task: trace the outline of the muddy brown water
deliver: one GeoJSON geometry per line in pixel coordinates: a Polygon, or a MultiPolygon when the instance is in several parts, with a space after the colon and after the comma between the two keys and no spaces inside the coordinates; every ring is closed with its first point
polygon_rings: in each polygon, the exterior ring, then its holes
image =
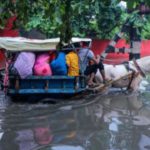
{"type": "Polygon", "coordinates": [[[32,104],[33,103],[21,103],[23,102],[15,103],[13,102],[0,91],[0,150],[150,150],[150,94],[149,92],[150,88],[148,88],[145,92],[138,94],[137,93],[131,94],[123,93],[119,91],[117,92],[112,92],[106,95],[95,95],[85,96],[81,98],[75,98],[70,101],[62,101],[56,104],[47,103],[40,102],[32,104]]]}

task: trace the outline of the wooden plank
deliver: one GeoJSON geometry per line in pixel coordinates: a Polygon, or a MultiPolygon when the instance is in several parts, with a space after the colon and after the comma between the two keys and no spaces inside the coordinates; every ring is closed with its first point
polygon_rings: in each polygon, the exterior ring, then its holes
{"type": "Polygon", "coordinates": [[[85,91],[81,88],[77,89],[79,90],[69,89],[45,89],[47,90],[43,89],[18,89],[20,90],[13,89],[9,89],[9,94],[59,94],[57,95],[62,94],[72,94],[79,93],[83,91],[85,91]]]}

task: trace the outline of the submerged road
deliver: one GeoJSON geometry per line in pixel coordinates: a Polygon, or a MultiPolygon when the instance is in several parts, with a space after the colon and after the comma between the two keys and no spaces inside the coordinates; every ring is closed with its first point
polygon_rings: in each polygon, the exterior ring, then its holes
{"type": "Polygon", "coordinates": [[[124,150],[146,150],[150,149],[150,99],[149,86],[146,91],[140,94],[127,94],[119,92],[111,93],[107,95],[93,95],[87,96],[80,98],[75,98],[70,101],[63,100],[57,104],[45,103],[39,102],[34,104],[22,102],[21,101],[16,103],[11,101],[9,98],[4,96],[3,92],[0,92],[0,150],[38,150],[36,149],[44,150],[124,150]]]}

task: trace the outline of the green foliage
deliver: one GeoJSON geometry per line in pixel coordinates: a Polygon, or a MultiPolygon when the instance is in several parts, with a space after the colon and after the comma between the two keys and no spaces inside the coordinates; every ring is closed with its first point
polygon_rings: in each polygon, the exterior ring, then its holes
{"type": "Polygon", "coordinates": [[[9,18],[10,17],[12,12],[11,13],[11,9],[15,8],[14,7],[13,5],[8,2],[10,1],[7,1],[3,2],[5,1],[0,1],[0,29],[3,29],[6,23],[7,18],[9,18]]]}
{"type": "Polygon", "coordinates": [[[150,39],[150,31],[149,33],[150,29],[150,17],[147,17],[147,21],[148,20],[143,27],[142,34],[142,39],[150,39]]]}
{"type": "Polygon", "coordinates": [[[122,21],[121,18],[121,14],[123,13],[120,7],[117,6],[113,4],[113,3],[108,6],[104,5],[103,3],[99,2],[99,14],[96,15],[96,19],[98,22],[98,28],[100,32],[99,37],[100,38],[106,38],[110,37],[110,39],[113,35],[112,34],[116,29],[116,27],[120,27],[122,21]]]}
{"type": "MultiPolygon", "coordinates": [[[[38,29],[48,36],[48,38],[56,37],[60,36],[63,42],[68,42],[72,36],[87,37],[107,39],[111,39],[115,33],[119,31],[121,27],[124,23],[127,18],[133,23],[135,28],[141,27],[145,24],[144,19],[138,15],[137,11],[133,12],[132,14],[128,14],[127,12],[123,10],[119,7],[117,5],[120,0],[107,0],[103,1],[97,0],[83,0],[85,1],[77,0],[25,0],[21,1],[17,0],[14,4],[9,0],[2,0],[0,3],[0,13],[1,11],[0,20],[0,28],[3,28],[6,22],[6,19],[10,17],[12,13],[17,14],[18,20],[16,23],[16,28],[23,27],[28,31],[34,28],[38,29]]],[[[132,9],[137,7],[142,0],[126,0],[128,8],[132,9]]],[[[146,38],[150,37],[146,31],[150,28],[149,22],[144,28],[145,28],[142,37],[146,38]]],[[[150,0],[144,0],[145,3],[150,5],[150,0]]]]}

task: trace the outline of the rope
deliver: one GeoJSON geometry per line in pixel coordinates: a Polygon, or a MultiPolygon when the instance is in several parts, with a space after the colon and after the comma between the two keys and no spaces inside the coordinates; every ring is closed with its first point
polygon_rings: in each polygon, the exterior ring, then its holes
{"type": "Polygon", "coordinates": [[[133,81],[134,78],[136,73],[134,70],[131,75],[131,78],[127,87],[127,90],[129,90],[133,81]]]}
{"type": "Polygon", "coordinates": [[[133,61],[133,62],[137,70],[140,74],[142,77],[146,77],[145,73],[144,73],[134,58],[133,61]]]}
{"type": "Polygon", "coordinates": [[[128,59],[111,59],[101,58],[102,61],[106,61],[111,63],[115,63],[116,65],[119,64],[123,63],[124,62],[128,61],[128,59]],[[119,63],[118,64],[118,62],[119,62],[119,63]]]}

